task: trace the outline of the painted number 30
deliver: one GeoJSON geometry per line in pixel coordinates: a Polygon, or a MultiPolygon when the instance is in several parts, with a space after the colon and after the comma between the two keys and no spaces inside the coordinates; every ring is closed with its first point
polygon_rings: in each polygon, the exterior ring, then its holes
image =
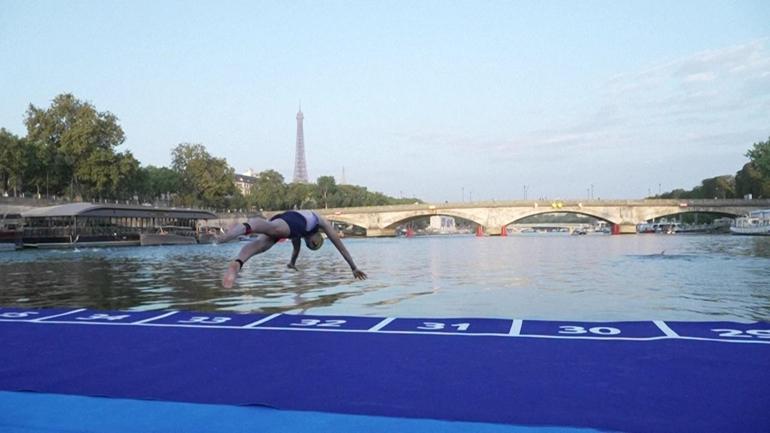
{"type": "Polygon", "coordinates": [[[622,333],[619,329],[611,327],[593,327],[586,329],[580,326],[560,326],[559,334],[584,334],[588,333],[602,335],[616,335],[622,333]]]}

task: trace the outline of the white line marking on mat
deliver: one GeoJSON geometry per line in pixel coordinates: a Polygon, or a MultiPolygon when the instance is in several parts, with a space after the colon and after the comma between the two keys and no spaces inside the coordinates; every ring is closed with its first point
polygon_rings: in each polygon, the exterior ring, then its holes
{"type": "Polygon", "coordinates": [[[658,320],[654,320],[653,323],[667,336],[676,338],[680,336],[667,325],[664,321],[658,320]]]}
{"type": "Polygon", "coordinates": [[[142,324],[147,323],[152,321],[170,316],[175,314],[179,312],[180,311],[171,311],[164,314],[157,316],[138,321],[134,322],[131,323],[134,324],[142,324]]]}
{"type": "Polygon", "coordinates": [[[279,312],[274,314],[270,315],[261,319],[243,326],[241,327],[244,328],[250,328],[254,327],[271,320],[276,317],[280,316],[279,312]]]}
{"type": "Polygon", "coordinates": [[[508,335],[513,336],[520,336],[521,330],[523,324],[523,320],[519,319],[514,319],[510,330],[508,334],[508,335]]]}
{"type": "Polygon", "coordinates": [[[390,317],[383,320],[368,330],[370,332],[376,332],[380,330],[396,319],[395,317],[390,317]]]}
{"type": "Polygon", "coordinates": [[[86,310],[85,308],[81,308],[79,309],[78,309],[54,315],[42,317],[31,320],[29,321],[32,322],[37,322],[48,319],[53,318],[64,316],[66,315],[78,313],[86,310]]]}

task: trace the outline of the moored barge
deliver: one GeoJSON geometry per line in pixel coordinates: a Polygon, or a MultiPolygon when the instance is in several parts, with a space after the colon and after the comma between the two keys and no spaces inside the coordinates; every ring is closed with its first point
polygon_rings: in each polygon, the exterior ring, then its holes
{"type": "Polygon", "coordinates": [[[65,248],[79,246],[131,246],[140,245],[142,234],[156,233],[160,227],[172,226],[189,228],[194,233],[200,221],[216,218],[216,214],[204,210],[159,208],[140,206],[84,203],[71,203],[62,205],[31,209],[22,213],[24,224],[22,239],[23,247],[40,248],[65,248]]]}

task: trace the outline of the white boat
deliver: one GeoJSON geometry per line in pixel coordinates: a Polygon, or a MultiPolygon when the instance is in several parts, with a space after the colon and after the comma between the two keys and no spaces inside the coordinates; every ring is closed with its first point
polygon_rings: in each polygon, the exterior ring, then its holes
{"type": "Polygon", "coordinates": [[[653,233],[674,234],[680,231],[681,227],[680,223],[673,221],[668,221],[664,219],[664,220],[657,222],[649,222],[642,223],[637,225],[637,233],[653,233]]]}
{"type": "Polygon", "coordinates": [[[770,209],[754,211],[747,215],[736,219],[734,223],[730,228],[730,233],[737,235],[761,235],[770,236],[770,209]]]}

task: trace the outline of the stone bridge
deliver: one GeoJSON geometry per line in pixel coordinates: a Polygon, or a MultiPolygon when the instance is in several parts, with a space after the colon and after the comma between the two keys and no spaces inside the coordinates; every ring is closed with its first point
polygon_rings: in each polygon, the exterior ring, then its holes
{"type": "Polygon", "coordinates": [[[708,213],[734,217],[746,214],[754,210],[770,208],[770,199],[753,200],[724,199],[702,200],[651,200],[585,200],[521,201],[427,204],[328,209],[316,210],[329,220],[350,224],[364,228],[368,237],[394,236],[396,227],[420,217],[439,215],[461,218],[479,224],[488,235],[499,235],[503,227],[529,216],[556,212],[582,214],[603,220],[616,226],[613,233],[635,233],[636,224],[649,220],[686,213],[708,213]]]}

